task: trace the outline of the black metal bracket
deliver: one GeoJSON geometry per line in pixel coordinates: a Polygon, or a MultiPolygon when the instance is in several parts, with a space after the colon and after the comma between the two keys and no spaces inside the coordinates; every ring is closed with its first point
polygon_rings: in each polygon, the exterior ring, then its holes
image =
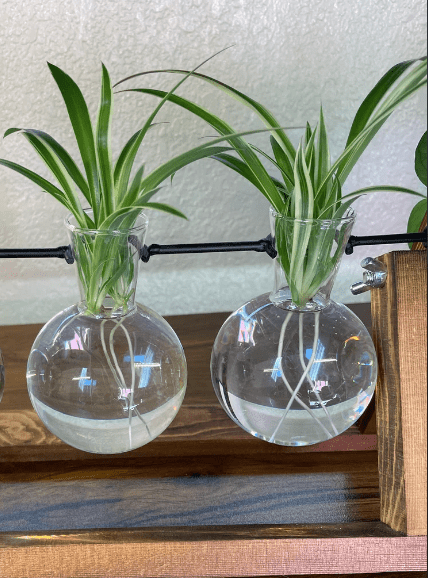
{"type": "Polygon", "coordinates": [[[71,264],[74,263],[74,258],[70,244],[67,246],[62,246],[55,248],[14,249],[0,249],[0,258],[51,258],[53,257],[65,259],[67,263],[71,264]]]}
{"type": "Polygon", "coordinates": [[[392,244],[407,243],[420,242],[427,248],[427,229],[425,228],[424,232],[387,235],[367,236],[350,236],[345,250],[345,254],[349,255],[353,253],[354,247],[358,246],[371,245],[392,244]]]}
{"type": "Polygon", "coordinates": [[[273,245],[272,235],[268,235],[267,237],[255,242],[228,242],[220,243],[188,244],[164,245],[153,244],[149,246],[144,245],[140,252],[141,261],[147,263],[152,255],[179,254],[204,253],[248,251],[265,252],[272,258],[276,258],[277,253],[273,245]]]}
{"type": "MultiPolygon", "coordinates": [[[[139,246],[130,238],[130,242],[139,248],[141,260],[146,263],[154,255],[226,252],[248,251],[265,252],[272,258],[276,257],[277,253],[274,247],[272,236],[268,236],[258,241],[193,244],[160,245],[156,244],[139,246]]],[[[427,231],[421,233],[369,236],[351,236],[344,251],[348,255],[352,254],[354,246],[389,244],[421,242],[427,248],[427,231]]],[[[49,258],[53,257],[65,259],[68,264],[74,263],[74,256],[70,245],[53,248],[19,249],[0,249],[0,258],[49,258]]]]}

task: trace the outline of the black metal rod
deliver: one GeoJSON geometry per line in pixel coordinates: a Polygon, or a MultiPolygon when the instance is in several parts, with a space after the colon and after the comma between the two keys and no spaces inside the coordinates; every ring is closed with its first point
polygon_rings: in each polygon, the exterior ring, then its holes
{"type": "Polygon", "coordinates": [[[427,241],[427,235],[426,230],[421,233],[409,233],[388,235],[366,236],[351,236],[348,241],[345,252],[348,256],[353,253],[353,248],[357,246],[387,244],[410,243],[417,242],[423,243],[426,248],[427,241]]]}
{"type": "Polygon", "coordinates": [[[62,246],[55,248],[34,248],[18,249],[0,249],[0,258],[53,258],[53,257],[65,259],[70,264],[74,262],[70,245],[66,246],[62,246]]]}
{"type": "Polygon", "coordinates": [[[151,256],[155,255],[178,254],[198,254],[203,253],[226,252],[248,251],[265,252],[273,258],[277,255],[272,243],[270,234],[268,237],[256,242],[231,242],[215,243],[193,244],[186,244],[164,245],[153,244],[148,247],[145,245],[140,252],[141,258],[144,262],[148,262],[151,256]]]}
{"type": "MultiPolygon", "coordinates": [[[[277,254],[270,234],[265,238],[257,241],[192,244],[161,245],[153,244],[149,246],[145,245],[139,249],[142,262],[148,262],[152,255],[179,254],[249,251],[266,252],[271,258],[275,258],[277,254]]],[[[406,243],[421,242],[426,248],[427,244],[427,235],[426,230],[420,233],[368,236],[351,236],[344,251],[347,255],[352,254],[354,246],[406,243]]],[[[0,249],[0,258],[49,258],[53,257],[65,259],[71,265],[74,261],[74,256],[70,245],[53,248],[0,249]]]]}

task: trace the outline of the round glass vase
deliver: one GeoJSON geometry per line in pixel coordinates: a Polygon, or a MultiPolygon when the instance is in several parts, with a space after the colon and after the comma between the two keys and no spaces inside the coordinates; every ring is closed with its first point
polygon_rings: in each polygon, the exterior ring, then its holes
{"type": "Polygon", "coordinates": [[[77,269],[81,296],[81,302],[61,311],[44,326],[35,340],[28,359],[27,375],[28,391],[34,408],[47,428],[67,444],[88,452],[107,454],[121,453],[143,446],[163,432],[177,414],[185,393],[187,377],[186,363],[181,343],[168,323],[154,311],[134,302],[139,264],[139,251],[143,244],[147,228],[147,218],[141,213],[130,230],[92,230],[79,228],[72,216],[65,220],[77,269]]]}
{"type": "Polygon", "coordinates": [[[353,425],[367,407],[373,395],[377,376],[377,363],[373,342],[366,328],[357,316],[346,307],[331,300],[330,295],[340,262],[355,219],[354,211],[350,210],[341,220],[293,220],[271,211],[272,232],[278,254],[275,260],[275,286],[272,293],[259,296],[246,303],[230,316],[219,331],[212,350],[211,372],[214,389],[223,408],[232,420],[249,433],[265,441],[286,446],[302,446],[318,443],[335,437],[353,425]]]}

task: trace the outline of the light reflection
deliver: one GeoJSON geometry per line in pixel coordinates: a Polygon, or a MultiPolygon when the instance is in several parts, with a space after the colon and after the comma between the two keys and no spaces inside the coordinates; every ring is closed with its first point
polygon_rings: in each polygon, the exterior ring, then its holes
{"type": "Polygon", "coordinates": [[[69,340],[65,342],[65,349],[74,350],[79,350],[83,351],[84,347],[80,336],[75,332],[73,339],[69,340]]]}
{"type": "Polygon", "coordinates": [[[274,367],[269,369],[264,369],[264,373],[272,372],[272,376],[271,376],[274,382],[276,382],[278,377],[280,377],[281,373],[280,369],[281,365],[281,358],[277,358],[275,362],[274,367]]]}
{"type": "Polygon", "coordinates": [[[345,347],[348,342],[353,340],[358,341],[360,340],[360,337],[356,335],[349,337],[346,341],[345,339],[344,345],[345,347]]]}
{"type": "MultiPolygon", "coordinates": [[[[158,362],[153,362],[154,352],[149,344],[145,353],[146,354],[134,355],[134,367],[139,369],[141,371],[140,376],[139,382],[137,388],[144,388],[148,385],[150,378],[151,372],[153,368],[160,368],[161,364],[158,362]]],[[[130,362],[131,359],[129,355],[124,355],[124,362],[130,362]]],[[[125,396],[131,391],[127,389],[122,391],[125,396]]]]}
{"type": "Polygon", "coordinates": [[[87,375],[88,369],[89,368],[82,368],[80,377],[75,377],[71,379],[79,381],[78,385],[81,390],[83,391],[85,387],[90,386],[95,386],[97,382],[96,380],[92,380],[90,376],[87,375]]]}
{"type": "Polygon", "coordinates": [[[256,323],[256,321],[251,319],[247,320],[241,318],[240,323],[238,339],[238,342],[243,343],[250,343],[253,345],[255,345],[253,334],[254,334],[256,323]]]}

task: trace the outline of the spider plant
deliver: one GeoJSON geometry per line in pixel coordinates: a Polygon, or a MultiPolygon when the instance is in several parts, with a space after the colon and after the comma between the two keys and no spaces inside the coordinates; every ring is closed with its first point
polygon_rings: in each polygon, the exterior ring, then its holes
{"type": "Polygon", "coordinates": [[[45,163],[57,183],[52,182],[35,172],[9,160],[0,159],[0,164],[21,174],[47,192],[69,210],[75,221],[75,228],[89,234],[75,237],[74,251],[78,261],[78,272],[85,295],[88,315],[100,313],[104,299],[108,295],[114,299],[114,310],[119,308],[126,309],[130,295],[128,291],[134,272],[134,265],[129,257],[132,250],[126,235],[112,237],[112,242],[106,244],[106,235],[112,231],[131,229],[143,209],[156,209],[184,218],[183,213],[168,205],[151,201],[163,182],[185,166],[200,159],[221,154],[227,150],[223,137],[196,147],[171,159],[148,174],[144,173],[144,164],[135,167],[136,157],[146,135],[154,125],[154,119],[161,108],[179,86],[216,53],[186,75],[161,100],[139,130],[129,138],[114,163],[112,159],[110,139],[113,98],[112,84],[106,67],[102,65],[101,97],[96,123],[92,124],[87,104],[80,89],[74,80],[57,66],[48,63],[50,71],[62,95],[78,146],[83,172],[62,145],[50,135],[40,130],[21,128],[10,128],[4,133],[5,138],[15,132],[23,135],[45,163]]]}
{"type": "MultiPolygon", "coordinates": [[[[306,125],[300,144],[296,149],[272,113],[261,104],[238,90],[213,78],[199,73],[172,69],[143,72],[125,78],[121,82],[147,74],[163,72],[193,76],[218,88],[256,113],[271,132],[270,140],[271,152],[267,153],[240,137],[228,138],[229,149],[215,154],[212,157],[244,177],[266,197],[278,215],[298,221],[308,221],[308,227],[304,230],[296,225],[290,236],[281,230],[283,219],[276,220],[276,242],[278,256],[291,290],[293,302],[300,307],[313,297],[322,281],[328,279],[334,269],[337,260],[333,247],[337,240],[329,231],[325,231],[323,238],[311,236],[311,224],[316,220],[337,220],[344,216],[353,202],[364,194],[381,191],[406,193],[424,197],[419,193],[407,188],[387,185],[366,187],[344,195],[342,189],[348,176],[366,148],[394,110],[427,82],[426,58],[402,62],[395,65],[382,77],[361,104],[354,118],[344,150],[333,163],[330,159],[328,138],[322,107],[316,126],[306,125]],[[271,176],[261,162],[260,156],[279,172],[279,178],[271,176]]],[[[148,88],[137,88],[130,91],[155,95],[163,100],[167,99],[193,113],[205,121],[222,136],[232,135],[236,132],[226,122],[197,104],[174,94],[148,88]]]]}

